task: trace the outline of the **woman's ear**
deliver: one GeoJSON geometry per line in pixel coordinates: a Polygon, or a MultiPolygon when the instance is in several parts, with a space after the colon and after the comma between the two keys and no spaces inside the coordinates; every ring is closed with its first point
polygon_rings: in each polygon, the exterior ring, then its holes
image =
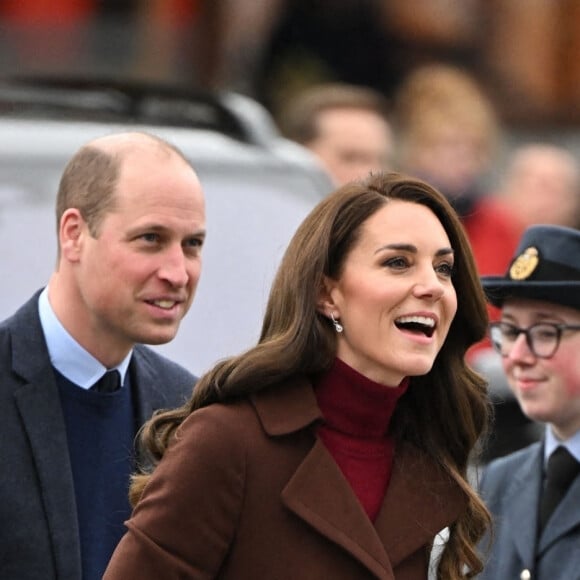
{"type": "Polygon", "coordinates": [[[317,311],[328,318],[332,315],[337,315],[336,308],[332,295],[336,283],[331,279],[326,276],[324,276],[319,292],[317,304],[317,311]]]}

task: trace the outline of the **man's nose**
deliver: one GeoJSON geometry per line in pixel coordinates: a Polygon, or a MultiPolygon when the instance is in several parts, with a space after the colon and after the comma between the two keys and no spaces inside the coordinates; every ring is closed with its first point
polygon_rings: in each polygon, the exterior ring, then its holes
{"type": "Polygon", "coordinates": [[[187,268],[187,260],[181,245],[176,245],[171,247],[168,251],[163,253],[162,262],[159,269],[159,277],[167,281],[173,286],[178,287],[182,287],[186,285],[189,278],[189,274],[187,268]]]}

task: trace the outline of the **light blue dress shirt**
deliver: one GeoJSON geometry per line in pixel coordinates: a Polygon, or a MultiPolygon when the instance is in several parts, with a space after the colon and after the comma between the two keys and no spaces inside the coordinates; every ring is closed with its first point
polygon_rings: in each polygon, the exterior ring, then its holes
{"type": "MultiPolygon", "coordinates": [[[[38,305],[40,320],[52,365],[64,376],[75,384],[84,389],[89,389],[101,378],[108,369],[80,345],[68,332],[59,321],[49,302],[48,286],[40,293],[38,305]]],[[[115,367],[120,373],[123,386],[132,354],[132,350],[120,364],[115,367]]]]}
{"type": "Polygon", "coordinates": [[[556,448],[561,445],[565,446],[570,453],[575,457],[578,462],[580,462],[580,431],[578,431],[570,438],[564,441],[559,440],[554,434],[549,424],[546,424],[546,432],[544,450],[544,467],[546,467],[549,457],[556,448]]]}

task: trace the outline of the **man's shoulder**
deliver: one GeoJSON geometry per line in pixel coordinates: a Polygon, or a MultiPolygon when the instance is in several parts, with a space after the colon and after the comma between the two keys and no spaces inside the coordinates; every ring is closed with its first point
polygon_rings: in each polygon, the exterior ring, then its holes
{"type": "Polygon", "coordinates": [[[168,376],[175,380],[186,381],[190,383],[197,380],[197,377],[183,366],[157,352],[153,349],[143,344],[137,344],[134,349],[135,364],[139,365],[141,370],[153,376],[168,376]]]}
{"type": "Polygon", "coordinates": [[[7,353],[16,353],[18,358],[25,366],[29,366],[30,357],[39,356],[43,358],[47,356],[45,339],[42,331],[38,309],[38,299],[39,291],[12,314],[0,322],[0,357],[11,356],[7,353]]]}
{"type": "Polygon", "coordinates": [[[40,289],[14,312],[6,318],[0,321],[0,332],[5,332],[16,325],[20,325],[35,319],[39,321],[38,308],[38,297],[41,291],[40,289]]]}

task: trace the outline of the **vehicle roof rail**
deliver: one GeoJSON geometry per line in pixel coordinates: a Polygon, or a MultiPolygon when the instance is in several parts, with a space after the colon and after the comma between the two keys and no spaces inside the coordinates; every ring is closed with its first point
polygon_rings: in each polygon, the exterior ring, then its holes
{"type": "Polygon", "coordinates": [[[117,121],[155,125],[214,130],[246,143],[265,147],[276,135],[275,127],[266,109],[251,99],[230,93],[217,93],[185,87],[179,87],[147,82],[75,77],[48,77],[13,77],[0,80],[0,114],[10,114],[24,117],[38,115],[79,120],[117,121]]]}

